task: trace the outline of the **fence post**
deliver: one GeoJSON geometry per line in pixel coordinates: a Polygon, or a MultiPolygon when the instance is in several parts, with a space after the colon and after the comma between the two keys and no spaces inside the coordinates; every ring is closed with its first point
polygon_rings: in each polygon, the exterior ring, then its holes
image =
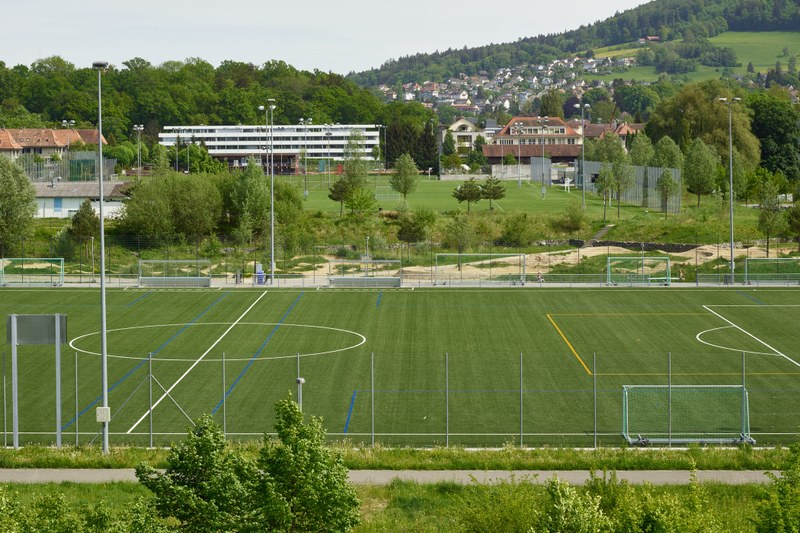
{"type": "MultiPolygon", "coordinates": [[[[75,443],[76,449],[79,445],[79,398],[78,394],[79,389],[78,368],[78,354],[76,350],[75,355],[75,443]]],[[[4,387],[4,393],[5,391],[5,385],[4,387]]]]}
{"type": "Polygon", "coordinates": [[[593,405],[594,411],[593,415],[594,421],[594,442],[593,446],[596,450],[597,446],[597,384],[596,361],[596,353],[593,353],[593,366],[592,370],[593,384],[593,405]]]}
{"type": "Polygon", "coordinates": [[[445,404],[446,412],[446,447],[449,447],[449,353],[446,352],[445,363],[445,380],[446,406],[445,404]]]}
{"type": "Polygon", "coordinates": [[[375,416],[374,401],[375,397],[374,376],[374,351],[371,354],[371,445],[374,449],[375,441],[375,416]]]}
{"type": "Polygon", "coordinates": [[[671,447],[672,445],[672,382],[671,359],[671,352],[668,352],[668,446],[671,447]]]}
{"type": "Polygon", "coordinates": [[[153,396],[152,384],[153,380],[152,365],[152,352],[148,352],[148,370],[149,392],[149,444],[150,448],[153,448],[153,396]]]}
{"type": "Polygon", "coordinates": [[[222,399],[223,421],[223,435],[225,438],[227,434],[226,431],[227,423],[226,416],[226,382],[225,359],[225,352],[222,352],[222,399]]]}
{"type": "Polygon", "coordinates": [[[524,354],[520,353],[519,365],[520,387],[520,402],[519,406],[520,414],[520,447],[523,448],[523,428],[524,430],[523,422],[524,418],[523,417],[523,355],[524,354]]]}

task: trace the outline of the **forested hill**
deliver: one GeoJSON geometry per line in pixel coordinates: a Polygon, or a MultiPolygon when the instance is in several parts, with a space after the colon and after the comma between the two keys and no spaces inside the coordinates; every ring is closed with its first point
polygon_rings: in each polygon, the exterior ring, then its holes
{"type": "Polygon", "coordinates": [[[525,38],[512,43],[486,45],[481,47],[414,55],[388,61],[378,69],[352,74],[348,78],[362,86],[371,86],[427,80],[441,81],[459,74],[475,75],[482,71],[493,72],[502,67],[511,67],[526,63],[541,63],[560,56],[583,53],[590,49],[633,41],[643,36],[658,36],[664,41],[679,39],[690,33],[697,37],[711,37],[728,30],[745,31],[798,31],[800,27],[800,5],[797,0],[656,0],[615,15],[605,20],[563,33],[525,38]]]}

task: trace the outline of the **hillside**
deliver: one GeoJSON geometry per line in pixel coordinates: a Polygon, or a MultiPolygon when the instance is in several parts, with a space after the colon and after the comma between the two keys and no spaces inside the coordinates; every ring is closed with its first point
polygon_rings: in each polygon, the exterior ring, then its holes
{"type": "Polygon", "coordinates": [[[422,53],[389,61],[377,69],[351,74],[348,78],[362,86],[390,85],[415,81],[442,81],[460,74],[472,75],[532,63],[543,63],[558,57],[585,53],[589,50],[631,42],[643,36],[657,36],[663,41],[679,40],[689,35],[696,37],[713,37],[729,30],[742,31],[796,31],[800,26],[800,7],[797,2],[782,0],[656,0],[621,13],[617,13],[605,20],[563,33],[525,38],[512,43],[490,44],[481,47],[430,53],[422,53]]]}

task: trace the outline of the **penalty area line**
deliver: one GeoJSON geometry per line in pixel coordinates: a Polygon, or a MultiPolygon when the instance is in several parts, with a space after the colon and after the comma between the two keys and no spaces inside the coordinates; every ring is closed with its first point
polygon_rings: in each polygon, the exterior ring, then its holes
{"type": "Polygon", "coordinates": [[[252,310],[267,293],[265,290],[242,314],[237,320],[232,323],[218,339],[214,341],[210,347],[176,380],[174,384],[170,386],[158,400],[154,402],[152,406],[142,415],[140,419],[127,430],[126,434],[132,433],[136,428],[172,391],[213,349],[238,323],[242,321],[245,316],[252,310]]]}
{"type": "Polygon", "coordinates": [[[788,361],[796,366],[800,367],[800,363],[789,357],[752,334],[745,330],[744,329],[715,311],[708,305],[703,305],[703,308],[740,331],[774,352],[774,354],[784,358],[788,361]]]}

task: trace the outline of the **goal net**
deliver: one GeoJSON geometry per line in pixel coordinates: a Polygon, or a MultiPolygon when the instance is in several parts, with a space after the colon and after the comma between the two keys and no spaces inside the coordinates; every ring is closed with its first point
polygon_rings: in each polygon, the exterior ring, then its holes
{"type": "Polygon", "coordinates": [[[606,281],[608,285],[671,285],[670,257],[662,256],[633,256],[613,257],[609,256],[607,260],[606,281]]]}
{"type": "Polygon", "coordinates": [[[2,258],[0,262],[0,286],[16,285],[47,286],[61,286],[64,282],[64,258],[2,258]]]}
{"type": "Polygon", "coordinates": [[[745,258],[745,284],[760,283],[779,283],[800,282],[800,257],[786,257],[782,258],[745,258]]]}
{"type": "Polygon", "coordinates": [[[750,435],[748,392],[742,385],[623,385],[623,423],[622,434],[629,444],[646,444],[728,443],[755,442],[750,435]]]}
{"type": "Polygon", "coordinates": [[[138,287],[163,288],[202,287],[211,287],[211,262],[206,259],[189,259],[185,260],[139,260],[138,287]]]}
{"type": "Polygon", "coordinates": [[[390,287],[400,287],[402,283],[402,264],[400,260],[378,260],[367,257],[352,260],[332,260],[328,262],[328,273],[329,287],[373,287],[377,288],[390,287]]]}
{"type": "Polygon", "coordinates": [[[526,275],[526,254],[480,254],[458,253],[437,253],[435,257],[433,285],[486,284],[524,284],[526,275]]]}

